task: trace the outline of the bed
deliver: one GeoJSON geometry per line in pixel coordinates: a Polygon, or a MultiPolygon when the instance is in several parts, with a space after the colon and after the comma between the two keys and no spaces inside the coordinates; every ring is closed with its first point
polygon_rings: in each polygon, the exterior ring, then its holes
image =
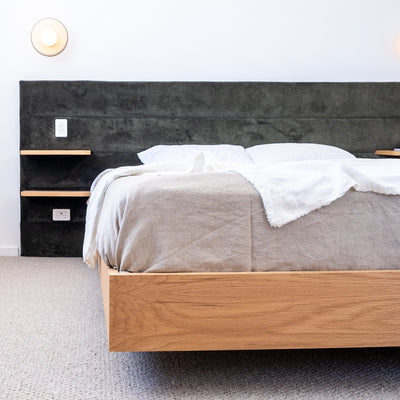
{"type": "MultiPolygon", "coordinates": [[[[38,81],[21,83],[21,148],[60,148],[51,128],[55,118],[68,118],[71,137],[63,141],[63,148],[92,148],[91,164],[91,170],[80,179],[92,179],[105,168],[139,164],[136,154],[155,145],[232,143],[247,148],[263,143],[318,143],[340,147],[361,158],[373,157],[377,148],[390,149],[399,146],[400,111],[400,83],[337,83],[199,82],[105,82],[83,81],[38,81]]],[[[110,351],[172,351],[400,346],[400,274],[395,261],[383,269],[376,270],[372,261],[368,269],[328,270],[255,271],[149,272],[121,272],[108,266],[110,260],[98,259],[104,308],[110,351]]],[[[380,260],[380,268],[385,267],[386,252],[378,247],[373,260],[380,260]]]]}
{"type": "Polygon", "coordinates": [[[89,203],[87,225],[94,226],[91,215],[98,215],[94,256],[100,254],[100,270],[110,347],[114,351],[210,350],[285,348],[383,346],[397,345],[395,309],[398,303],[397,286],[400,229],[397,223],[400,213],[400,165],[394,160],[353,160],[275,162],[259,166],[229,166],[218,171],[212,169],[211,163],[200,172],[184,165],[181,170],[158,164],[150,167],[125,167],[106,173],[92,189],[92,197],[89,203]],[[313,211],[298,218],[304,211],[293,211],[294,204],[282,204],[289,195],[301,204],[304,196],[311,197],[313,211]],[[268,191],[265,200],[254,181],[254,172],[271,186],[264,176],[271,174],[276,191],[268,191]],[[321,208],[315,177],[323,178],[323,194],[331,202],[321,208]],[[383,182],[385,177],[389,192],[372,189],[372,182],[383,182]],[[271,196],[275,198],[289,177],[288,187],[275,202],[268,202],[271,196]],[[371,167],[376,177],[370,180],[371,167]],[[336,172],[342,166],[343,174],[336,172]]]}

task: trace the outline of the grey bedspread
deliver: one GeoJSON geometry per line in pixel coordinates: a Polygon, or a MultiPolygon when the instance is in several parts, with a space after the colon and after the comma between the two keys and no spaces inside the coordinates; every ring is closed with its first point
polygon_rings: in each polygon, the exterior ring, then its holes
{"type": "Polygon", "coordinates": [[[108,188],[99,221],[96,243],[101,259],[120,270],[135,272],[251,271],[283,270],[400,269],[400,196],[384,195],[351,191],[331,204],[279,228],[273,228],[268,224],[260,196],[251,184],[235,172],[212,172],[145,177],[139,176],[116,179],[108,188]]]}

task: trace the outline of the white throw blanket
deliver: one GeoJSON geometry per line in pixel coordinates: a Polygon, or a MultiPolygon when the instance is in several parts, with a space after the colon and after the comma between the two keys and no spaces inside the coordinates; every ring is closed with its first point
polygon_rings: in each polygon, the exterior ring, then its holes
{"type": "Polygon", "coordinates": [[[365,192],[369,191],[384,194],[396,195],[400,194],[400,160],[390,159],[356,159],[352,160],[304,161],[271,163],[256,167],[238,166],[232,169],[241,175],[251,183],[261,195],[268,220],[273,227],[279,227],[324,206],[341,197],[351,188],[365,192]]]}
{"type": "Polygon", "coordinates": [[[260,166],[211,164],[206,162],[204,155],[200,154],[192,165],[182,164],[158,164],[127,167],[122,167],[105,171],[99,175],[93,183],[87,209],[85,235],[83,249],[84,261],[90,266],[94,267],[97,259],[96,234],[99,217],[107,189],[112,182],[121,177],[147,174],[149,176],[177,173],[197,173],[213,171],[232,171],[240,174],[251,183],[261,195],[268,220],[272,226],[279,227],[321,207],[329,204],[343,195],[351,188],[360,191],[370,191],[383,194],[400,194],[400,160],[390,159],[375,160],[369,159],[340,160],[330,161],[304,161],[271,163],[260,166]]]}

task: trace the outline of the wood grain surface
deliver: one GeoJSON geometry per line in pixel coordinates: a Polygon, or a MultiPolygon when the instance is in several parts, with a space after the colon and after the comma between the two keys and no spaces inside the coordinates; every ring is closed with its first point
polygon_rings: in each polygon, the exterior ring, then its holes
{"type": "Polygon", "coordinates": [[[56,156],[65,155],[73,155],[71,156],[77,155],[81,156],[82,155],[91,155],[91,150],[86,150],[80,149],[78,150],[20,150],[20,154],[23,155],[36,155],[43,156],[52,155],[56,156]]]}
{"type": "Polygon", "coordinates": [[[271,349],[352,347],[400,346],[400,271],[352,271],[217,273],[193,273],[121,274],[102,265],[102,280],[109,280],[109,287],[103,285],[109,292],[109,327],[109,347],[111,351],[174,351],[197,350],[271,349]]]}
{"type": "Polygon", "coordinates": [[[90,191],[79,191],[67,190],[63,191],[55,190],[23,190],[25,191],[21,191],[21,197],[89,197],[90,195],[90,191]]]}
{"type": "Polygon", "coordinates": [[[389,156],[396,157],[400,157],[400,151],[388,150],[376,150],[375,153],[377,155],[389,156]]]}

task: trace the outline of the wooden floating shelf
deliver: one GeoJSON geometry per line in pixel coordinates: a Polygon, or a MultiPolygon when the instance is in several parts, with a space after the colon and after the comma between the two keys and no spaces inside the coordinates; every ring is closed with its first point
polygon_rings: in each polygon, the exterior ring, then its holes
{"type": "Polygon", "coordinates": [[[45,190],[24,190],[26,191],[21,191],[21,197],[90,197],[90,191],[61,191],[49,190],[51,191],[45,190]]]}
{"type": "Polygon", "coordinates": [[[375,153],[376,155],[393,156],[399,156],[400,158],[400,151],[388,150],[376,150],[375,153]]]}
{"type": "Polygon", "coordinates": [[[20,153],[22,155],[91,155],[91,150],[21,150],[20,153]]]}

